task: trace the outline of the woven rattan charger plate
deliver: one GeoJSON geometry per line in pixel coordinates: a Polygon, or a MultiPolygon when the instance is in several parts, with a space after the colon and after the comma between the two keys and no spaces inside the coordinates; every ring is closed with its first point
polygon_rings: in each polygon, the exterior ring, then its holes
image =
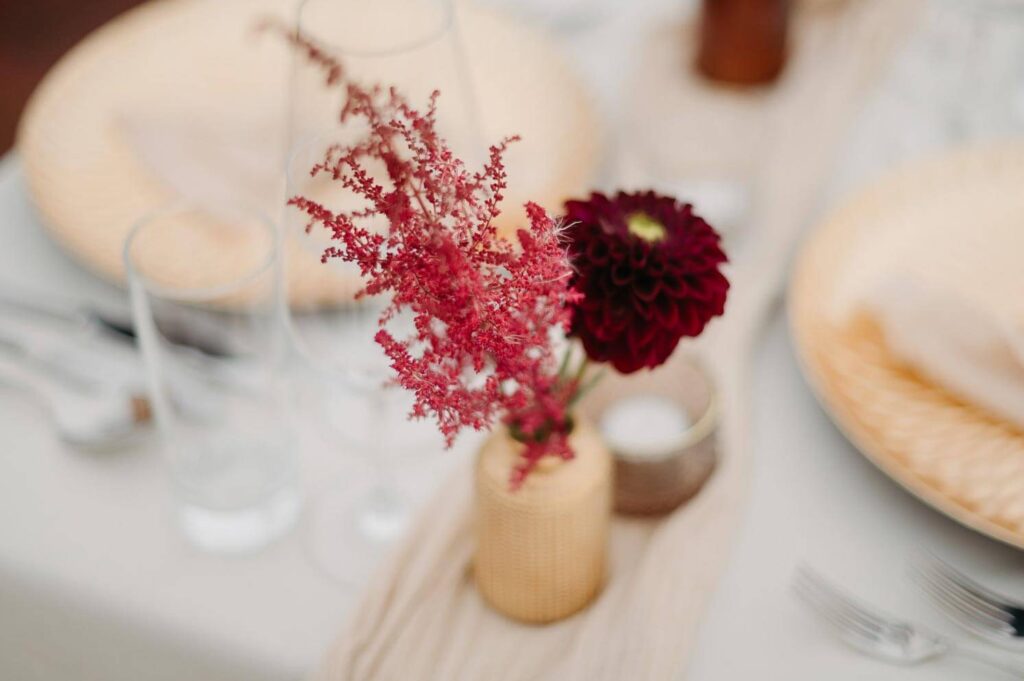
{"type": "MultiPolygon", "coordinates": [[[[791,329],[805,376],[836,424],[865,456],[912,494],[960,523],[1013,546],[1024,548],[1024,433],[922,379],[887,352],[879,326],[857,306],[870,280],[894,265],[922,276],[939,277],[973,302],[1024,320],[1020,292],[1024,271],[1018,265],[1024,229],[1024,143],[1015,143],[961,150],[900,169],[844,203],[809,236],[798,259],[789,294],[791,329]],[[1008,255],[1000,255],[982,272],[981,259],[972,253],[986,239],[1002,239],[1008,255]]],[[[986,252],[992,253],[992,242],[983,245],[986,252]]]]}
{"type": "MultiPolygon", "coordinates": [[[[179,128],[199,128],[214,142],[232,136],[242,149],[266,143],[266,138],[284,129],[284,103],[290,55],[283,41],[256,34],[255,25],[265,16],[292,17],[294,0],[155,0],[124,14],[86,38],[54,67],[32,97],[18,131],[18,148],[31,194],[45,226],[57,243],[92,270],[113,282],[122,279],[121,247],[133,222],[176,195],[144,162],[131,140],[129,123],[156,118],[179,128]]],[[[564,198],[586,189],[597,162],[600,136],[595,116],[579,82],[546,36],[499,13],[467,2],[457,4],[459,25],[486,142],[515,133],[523,138],[507,155],[510,180],[504,205],[515,216],[528,198],[556,211],[564,198]]],[[[293,268],[292,303],[308,307],[345,301],[358,285],[350,276],[318,265],[312,253],[309,267],[293,268]]],[[[188,278],[189,253],[177,254],[170,243],[162,279],[188,278]]],[[[263,193],[269,205],[259,205],[271,218],[283,201],[263,193]]],[[[234,266],[230,247],[222,255],[225,270],[234,266]]]]}

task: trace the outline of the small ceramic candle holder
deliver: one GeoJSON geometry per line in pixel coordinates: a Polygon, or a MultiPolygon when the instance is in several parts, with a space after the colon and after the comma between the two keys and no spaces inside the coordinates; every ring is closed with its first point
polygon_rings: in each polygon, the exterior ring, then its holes
{"type": "Polygon", "coordinates": [[[713,472],[716,462],[717,403],[713,383],[700,365],[689,357],[679,354],[668,363],[654,370],[625,375],[608,372],[584,401],[583,411],[597,424],[614,458],[614,492],[615,510],[624,514],[655,515],[669,512],[697,494],[713,472]]]}

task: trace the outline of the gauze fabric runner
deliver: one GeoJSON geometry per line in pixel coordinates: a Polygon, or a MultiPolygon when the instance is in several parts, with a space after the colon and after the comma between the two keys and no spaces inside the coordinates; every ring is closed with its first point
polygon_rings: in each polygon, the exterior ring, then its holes
{"type": "Polygon", "coordinates": [[[720,465],[703,491],[688,504],[661,520],[614,519],[612,532],[609,583],[593,604],[568,620],[545,626],[519,625],[488,608],[476,593],[472,579],[472,473],[469,465],[457,470],[423,512],[411,532],[373,579],[358,610],[315,676],[321,681],[408,680],[522,680],[526,679],[663,681],[683,677],[700,622],[727,559],[743,507],[749,473],[747,380],[750,351],[766,311],[782,287],[793,242],[816,208],[815,202],[846,126],[916,12],[916,3],[885,0],[861,0],[838,7],[831,5],[799,18],[797,45],[787,74],[772,102],[772,142],[755,198],[756,221],[746,227],[744,246],[729,273],[733,286],[726,313],[694,347],[712,370],[719,390],[723,417],[719,432],[720,465]]]}

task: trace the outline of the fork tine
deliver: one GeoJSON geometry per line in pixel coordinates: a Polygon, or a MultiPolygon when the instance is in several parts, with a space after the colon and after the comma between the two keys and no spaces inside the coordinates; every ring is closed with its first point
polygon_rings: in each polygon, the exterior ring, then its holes
{"type": "Polygon", "coordinates": [[[949,573],[942,570],[937,563],[930,566],[919,566],[918,571],[924,576],[930,576],[933,582],[945,591],[954,594],[957,599],[967,607],[985,617],[996,620],[998,624],[1009,624],[1010,620],[1009,614],[991,602],[980,597],[963,584],[959,582],[949,573]]]}
{"type": "Polygon", "coordinates": [[[812,599],[822,608],[827,608],[838,615],[855,624],[866,635],[877,638],[879,634],[887,625],[886,621],[874,613],[862,607],[840,593],[837,588],[808,568],[805,567],[798,571],[796,585],[803,588],[805,599],[812,599]]]}
{"type": "Polygon", "coordinates": [[[977,613],[999,621],[1006,621],[1007,613],[989,602],[979,597],[964,585],[956,581],[949,573],[944,571],[936,565],[926,565],[918,568],[923,577],[930,579],[937,586],[977,613]]]}
{"type": "Polygon", "coordinates": [[[862,623],[866,626],[877,631],[890,623],[886,619],[859,604],[812,570],[804,566],[798,572],[798,577],[802,578],[806,584],[835,609],[843,612],[862,623]]]}
{"type": "Polygon", "coordinates": [[[980,628],[991,632],[1008,625],[1004,622],[974,608],[970,603],[963,600],[957,594],[946,589],[931,575],[922,568],[914,572],[915,580],[935,602],[942,609],[955,621],[968,630],[976,630],[980,628]]]}
{"type": "Polygon", "coordinates": [[[997,612],[999,616],[1008,616],[1005,610],[1005,605],[1016,606],[1016,603],[1011,603],[1009,599],[997,594],[976,582],[946,562],[932,555],[932,563],[935,570],[946,580],[974,598],[980,603],[997,612]]]}
{"type": "Polygon", "coordinates": [[[843,610],[836,607],[833,602],[823,598],[819,590],[799,575],[792,585],[796,595],[840,635],[846,641],[854,645],[867,645],[878,639],[879,631],[875,628],[867,625],[843,610]]]}

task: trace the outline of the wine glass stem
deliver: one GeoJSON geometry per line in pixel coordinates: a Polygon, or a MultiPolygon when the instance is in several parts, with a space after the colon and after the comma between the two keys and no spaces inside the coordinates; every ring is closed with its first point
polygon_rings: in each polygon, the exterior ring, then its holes
{"type": "Polygon", "coordinates": [[[397,489],[391,457],[391,452],[386,436],[385,417],[386,403],[384,395],[379,391],[370,397],[371,403],[372,436],[368,451],[374,471],[374,484],[366,501],[360,524],[364,532],[369,538],[381,541],[391,540],[401,533],[406,521],[406,510],[397,489]]]}

